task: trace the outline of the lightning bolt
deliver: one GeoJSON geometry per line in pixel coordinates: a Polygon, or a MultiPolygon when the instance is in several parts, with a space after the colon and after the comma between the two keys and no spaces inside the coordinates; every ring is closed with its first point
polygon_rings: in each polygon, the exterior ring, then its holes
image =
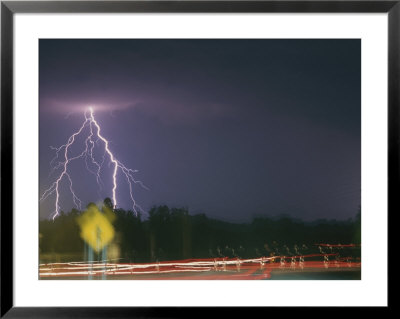
{"type": "Polygon", "coordinates": [[[101,135],[101,129],[99,123],[95,120],[93,108],[91,107],[84,112],[85,120],[79,129],[69,137],[66,143],[58,147],[51,147],[55,152],[55,157],[51,160],[50,164],[52,168],[50,174],[51,175],[57,170],[62,168],[61,172],[49,188],[45,190],[40,199],[41,202],[46,199],[52,194],[56,193],[55,203],[55,207],[52,218],[54,220],[60,213],[61,208],[59,203],[60,197],[60,184],[63,179],[69,180],[69,189],[71,193],[74,204],[78,209],[81,209],[82,202],[73,189],[73,183],[71,177],[68,172],[68,168],[70,163],[78,159],[84,159],[87,170],[96,177],[97,184],[101,187],[102,182],[100,175],[106,156],[108,156],[113,167],[112,172],[112,197],[114,208],[117,208],[117,188],[118,184],[117,175],[119,170],[125,176],[129,189],[129,193],[132,204],[133,211],[137,216],[138,210],[144,211],[136,202],[133,195],[133,184],[138,184],[145,189],[149,189],[140,181],[135,179],[133,175],[139,171],[128,168],[116,158],[109,148],[109,142],[105,137],[101,135]],[[78,155],[71,157],[69,153],[70,147],[76,142],[76,138],[81,134],[87,126],[89,129],[89,133],[84,142],[84,150],[78,155]],[[94,149],[99,142],[104,144],[104,151],[101,162],[97,161],[93,153],[94,149]],[[95,168],[94,170],[90,168],[88,162],[92,164],[95,168]],[[59,160],[62,153],[63,155],[63,160],[59,160]]]}

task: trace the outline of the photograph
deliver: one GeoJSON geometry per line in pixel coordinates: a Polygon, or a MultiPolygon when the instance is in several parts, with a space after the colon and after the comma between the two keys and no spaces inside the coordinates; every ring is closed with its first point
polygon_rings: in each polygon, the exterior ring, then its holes
{"type": "Polygon", "coordinates": [[[39,109],[38,246],[38,280],[361,280],[361,65],[362,47],[360,38],[100,38],[40,38],[38,42],[39,109]]]}

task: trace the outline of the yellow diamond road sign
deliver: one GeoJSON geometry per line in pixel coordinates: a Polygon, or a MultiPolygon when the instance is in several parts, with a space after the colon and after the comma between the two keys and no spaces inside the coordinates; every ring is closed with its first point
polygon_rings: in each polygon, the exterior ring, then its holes
{"type": "Polygon", "coordinates": [[[111,223],[104,213],[99,211],[96,206],[91,206],[84,214],[77,219],[79,225],[81,229],[81,238],[88,244],[97,252],[98,252],[105,246],[110,243],[114,236],[114,229],[111,223]]]}

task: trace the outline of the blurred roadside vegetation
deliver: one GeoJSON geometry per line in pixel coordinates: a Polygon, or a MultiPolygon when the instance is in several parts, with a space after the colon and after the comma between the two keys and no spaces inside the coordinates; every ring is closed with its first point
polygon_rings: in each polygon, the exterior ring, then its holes
{"type": "MultiPolygon", "coordinates": [[[[120,258],[120,262],[142,262],[199,258],[231,257],[250,258],[262,256],[270,256],[277,247],[291,247],[295,246],[312,247],[319,243],[338,244],[361,244],[361,209],[356,213],[355,218],[344,221],[328,220],[319,220],[308,222],[284,216],[274,218],[266,217],[256,217],[249,223],[235,223],[213,219],[204,214],[190,215],[187,208],[170,208],[166,206],[156,206],[149,211],[149,218],[144,220],[140,215],[136,216],[133,212],[120,209],[112,210],[115,217],[113,224],[116,234],[110,247],[118,247],[118,255],[112,256],[120,258]]],[[[62,212],[55,220],[39,220],[39,239],[40,263],[55,262],[80,261],[85,260],[85,245],[80,235],[80,229],[76,220],[85,212],[74,209],[67,213],[62,212]]],[[[111,200],[107,198],[99,209],[112,206],[111,200]]]]}

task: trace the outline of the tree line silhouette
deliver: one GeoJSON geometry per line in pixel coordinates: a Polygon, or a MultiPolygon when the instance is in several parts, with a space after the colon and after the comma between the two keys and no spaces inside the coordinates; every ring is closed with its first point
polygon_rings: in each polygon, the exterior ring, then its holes
{"type": "MultiPolygon", "coordinates": [[[[143,219],[140,213],[136,216],[133,212],[118,208],[112,210],[116,217],[113,224],[116,235],[113,242],[118,245],[122,262],[140,262],[202,258],[230,257],[249,258],[272,255],[280,252],[289,253],[292,247],[306,247],[310,249],[319,243],[342,244],[361,244],[361,208],[354,218],[345,221],[329,220],[318,220],[311,223],[285,216],[273,218],[269,217],[257,217],[248,223],[235,223],[215,219],[202,214],[190,215],[187,208],[173,208],[163,205],[150,208],[148,219],[143,219]]],[[[77,218],[85,212],[73,209],[67,213],[61,212],[60,216],[54,220],[39,220],[39,227],[40,238],[39,243],[40,255],[65,254],[73,255],[75,259],[84,260],[85,243],[80,236],[80,229],[77,223],[77,218]]],[[[112,206],[111,200],[107,198],[99,209],[112,206]]]]}

